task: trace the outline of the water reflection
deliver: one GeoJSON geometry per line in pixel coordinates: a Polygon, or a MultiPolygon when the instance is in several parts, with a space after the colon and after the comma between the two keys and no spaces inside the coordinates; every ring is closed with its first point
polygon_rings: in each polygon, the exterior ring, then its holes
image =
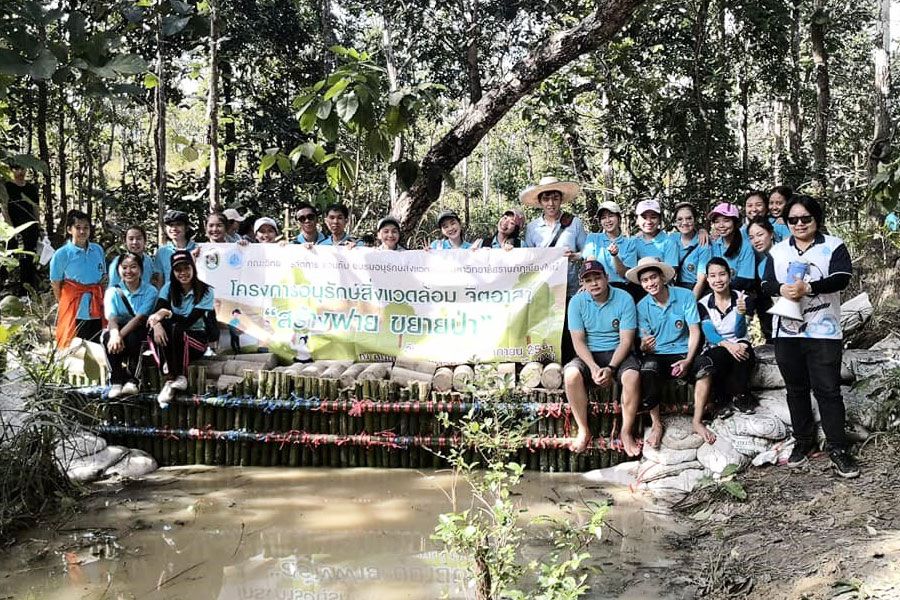
{"type": "MultiPolygon", "coordinates": [[[[95,500],[59,533],[37,530],[0,560],[0,597],[64,599],[84,598],[251,599],[368,600],[458,598],[466,598],[465,575],[460,559],[442,555],[430,536],[439,513],[450,510],[447,493],[453,481],[449,474],[370,470],[197,468],[164,469],[144,483],[95,500]]],[[[671,520],[646,509],[644,502],[625,491],[603,491],[577,474],[534,474],[518,490],[531,515],[561,516],[579,501],[614,495],[616,506],[610,514],[611,529],[591,550],[593,563],[603,570],[592,582],[593,598],[660,597],[658,582],[672,564],[659,540],[671,530],[671,520]]],[[[538,555],[546,550],[536,530],[532,551],[538,555]]]]}

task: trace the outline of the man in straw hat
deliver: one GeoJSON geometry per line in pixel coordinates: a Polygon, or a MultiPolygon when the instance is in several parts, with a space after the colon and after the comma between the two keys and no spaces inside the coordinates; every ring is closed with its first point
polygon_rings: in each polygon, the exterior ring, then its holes
{"type": "Polygon", "coordinates": [[[568,307],[568,326],[577,356],[565,366],[564,375],[566,396],[578,427],[578,434],[570,446],[571,450],[578,453],[585,451],[590,444],[591,434],[588,422],[587,391],[595,386],[610,387],[617,380],[621,386],[624,404],[638,406],[640,391],[640,362],[633,352],[637,320],[634,302],[628,292],[610,286],[608,274],[603,264],[595,260],[586,260],[583,265],[580,279],[585,291],[574,296],[568,307]]]}
{"type": "MultiPolygon", "coordinates": [[[[642,286],[647,295],[637,303],[638,331],[643,359],[640,376],[641,388],[641,409],[651,411],[652,428],[645,442],[654,449],[659,446],[663,433],[660,416],[658,383],[660,379],[701,379],[711,375],[712,365],[708,357],[699,356],[702,345],[700,318],[696,300],[691,290],[667,285],[674,279],[675,269],[657,257],[644,257],[625,274],[629,280],[642,286]]],[[[632,456],[638,454],[639,448],[633,437],[633,425],[638,408],[637,403],[626,403],[623,407],[623,420],[622,439],[626,452],[632,456]]],[[[702,416],[706,399],[695,394],[695,422],[702,416]]]]}

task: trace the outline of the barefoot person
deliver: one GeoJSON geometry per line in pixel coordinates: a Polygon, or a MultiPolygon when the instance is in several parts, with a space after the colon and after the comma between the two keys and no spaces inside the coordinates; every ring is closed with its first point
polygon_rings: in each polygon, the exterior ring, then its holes
{"type": "Polygon", "coordinates": [[[712,292],[700,299],[698,306],[701,319],[701,326],[706,342],[702,357],[712,362],[712,377],[699,380],[696,384],[693,429],[707,441],[714,441],[714,435],[702,424],[702,416],[709,398],[713,396],[718,406],[727,410],[734,409],[744,413],[752,413],[755,405],[749,389],[750,378],[755,364],[755,357],[748,335],[748,316],[752,310],[752,298],[730,288],[731,275],[729,265],[721,258],[712,258],[707,266],[708,282],[712,292]]]}
{"type": "Polygon", "coordinates": [[[840,294],[850,283],[852,272],[851,256],[841,238],[823,234],[824,214],[819,202],[809,196],[795,195],[786,203],[785,212],[792,236],[772,247],[762,282],[763,291],[772,296],[780,296],[800,303],[801,321],[776,315],[773,321],[776,360],[784,380],[796,444],[788,461],[789,468],[807,463],[807,455],[816,447],[816,429],[810,398],[811,389],[817,402],[832,464],[837,474],[845,478],[859,477],[859,467],[850,453],[850,444],[845,433],[845,410],[840,387],[842,340],[840,294]],[[794,275],[801,260],[808,263],[808,274],[800,279],[794,275]]]}
{"type": "MultiPolygon", "coordinates": [[[[653,257],[646,257],[639,260],[638,265],[625,273],[628,279],[641,285],[647,294],[637,305],[640,345],[643,354],[641,372],[641,408],[651,411],[652,429],[647,441],[650,447],[658,447],[663,433],[660,417],[658,384],[660,379],[678,378],[683,379],[692,378],[701,379],[710,375],[709,360],[695,362],[701,349],[702,339],[697,302],[690,290],[668,285],[676,275],[673,267],[653,257]]],[[[623,436],[626,426],[633,422],[637,406],[630,409],[626,406],[623,410],[623,436]]]]}
{"type": "MultiPolygon", "coordinates": [[[[628,292],[609,286],[609,278],[603,265],[595,260],[588,260],[583,263],[580,279],[584,291],[575,295],[568,306],[568,326],[577,357],[567,364],[564,370],[565,389],[567,398],[578,427],[578,434],[571,446],[572,451],[580,453],[588,447],[591,438],[587,409],[587,391],[594,386],[609,387],[617,379],[622,387],[623,404],[636,408],[639,401],[640,363],[632,351],[637,323],[634,303],[628,292]]],[[[629,456],[636,456],[640,450],[629,428],[623,426],[622,441],[629,456]]]]}

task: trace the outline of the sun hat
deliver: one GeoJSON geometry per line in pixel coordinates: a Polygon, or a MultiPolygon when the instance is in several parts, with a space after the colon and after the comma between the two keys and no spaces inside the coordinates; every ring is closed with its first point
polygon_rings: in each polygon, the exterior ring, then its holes
{"type": "Polygon", "coordinates": [[[461,222],[459,215],[455,211],[449,210],[445,210],[438,215],[437,222],[438,227],[441,227],[444,220],[451,218],[461,222]]]}
{"type": "Polygon", "coordinates": [[[601,262],[594,260],[586,260],[583,264],[580,271],[579,276],[581,278],[590,273],[600,273],[605,275],[607,274],[606,270],[604,266],[601,262]]]}
{"type": "Polygon", "coordinates": [[[269,217],[261,217],[254,222],[254,233],[257,233],[263,225],[269,225],[278,231],[278,227],[277,223],[273,218],[269,217]]]}
{"type": "Polygon", "coordinates": [[[163,220],[164,224],[170,224],[178,222],[184,223],[185,225],[189,225],[189,219],[186,213],[182,211],[176,210],[170,210],[165,213],[163,220]]]}
{"type": "Polygon", "coordinates": [[[548,176],[541,178],[537,185],[531,186],[522,191],[519,196],[520,201],[527,206],[539,208],[540,204],[538,199],[541,193],[548,191],[559,191],[562,195],[562,202],[569,202],[576,198],[580,192],[580,187],[575,182],[560,181],[557,177],[548,176]]]}
{"type": "Polygon", "coordinates": [[[723,202],[716,205],[708,215],[708,219],[712,220],[715,215],[719,215],[733,218],[740,219],[740,213],[738,207],[733,204],[723,202]]]}
{"type": "Polygon", "coordinates": [[[635,215],[640,216],[647,211],[651,211],[661,215],[661,209],[658,201],[654,200],[643,200],[638,203],[635,210],[635,215]]]}
{"type": "Polygon", "coordinates": [[[230,208],[223,211],[224,216],[230,221],[243,222],[246,218],[246,216],[242,216],[239,211],[233,208],[230,208]]]}
{"type": "Polygon", "coordinates": [[[393,216],[389,215],[379,220],[377,224],[376,231],[380,231],[385,225],[394,224],[399,230],[400,226],[399,220],[393,216]]]}
{"type": "Polygon", "coordinates": [[[621,214],[621,210],[619,206],[615,202],[609,201],[604,201],[598,206],[597,215],[600,215],[604,210],[619,215],[621,214]]]}
{"type": "Polygon", "coordinates": [[[520,228],[524,226],[526,222],[525,216],[523,212],[519,209],[515,208],[511,208],[506,210],[503,214],[503,216],[511,215],[513,219],[516,226],[520,228]]]}
{"type": "Polygon", "coordinates": [[[625,275],[627,279],[633,283],[640,285],[640,276],[643,271],[651,268],[660,270],[665,284],[669,284],[675,276],[675,269],[670,265],[661,261],[658,257],[644,257],[639,260],[636,266],[628,270],[625,275]]]}

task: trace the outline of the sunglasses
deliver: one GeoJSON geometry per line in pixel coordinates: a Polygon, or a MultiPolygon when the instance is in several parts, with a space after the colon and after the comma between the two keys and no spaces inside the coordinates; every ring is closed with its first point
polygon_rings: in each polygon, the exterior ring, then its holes
{"type": "Polygon", "coordinates": [[[297,215],[296,218],[297,221],[302,223],[305,222],[313,221],[317,220],[315,214],[307,214],[303,215],[297,215]]]}
{"type": "Polygon", "coordinates": [[[789,225],[795,225],[801,222],[804,224],[810,224],[815,218],[811,215],[805,215],[801,216],[793,216],[786,219],[789,225]]]}

